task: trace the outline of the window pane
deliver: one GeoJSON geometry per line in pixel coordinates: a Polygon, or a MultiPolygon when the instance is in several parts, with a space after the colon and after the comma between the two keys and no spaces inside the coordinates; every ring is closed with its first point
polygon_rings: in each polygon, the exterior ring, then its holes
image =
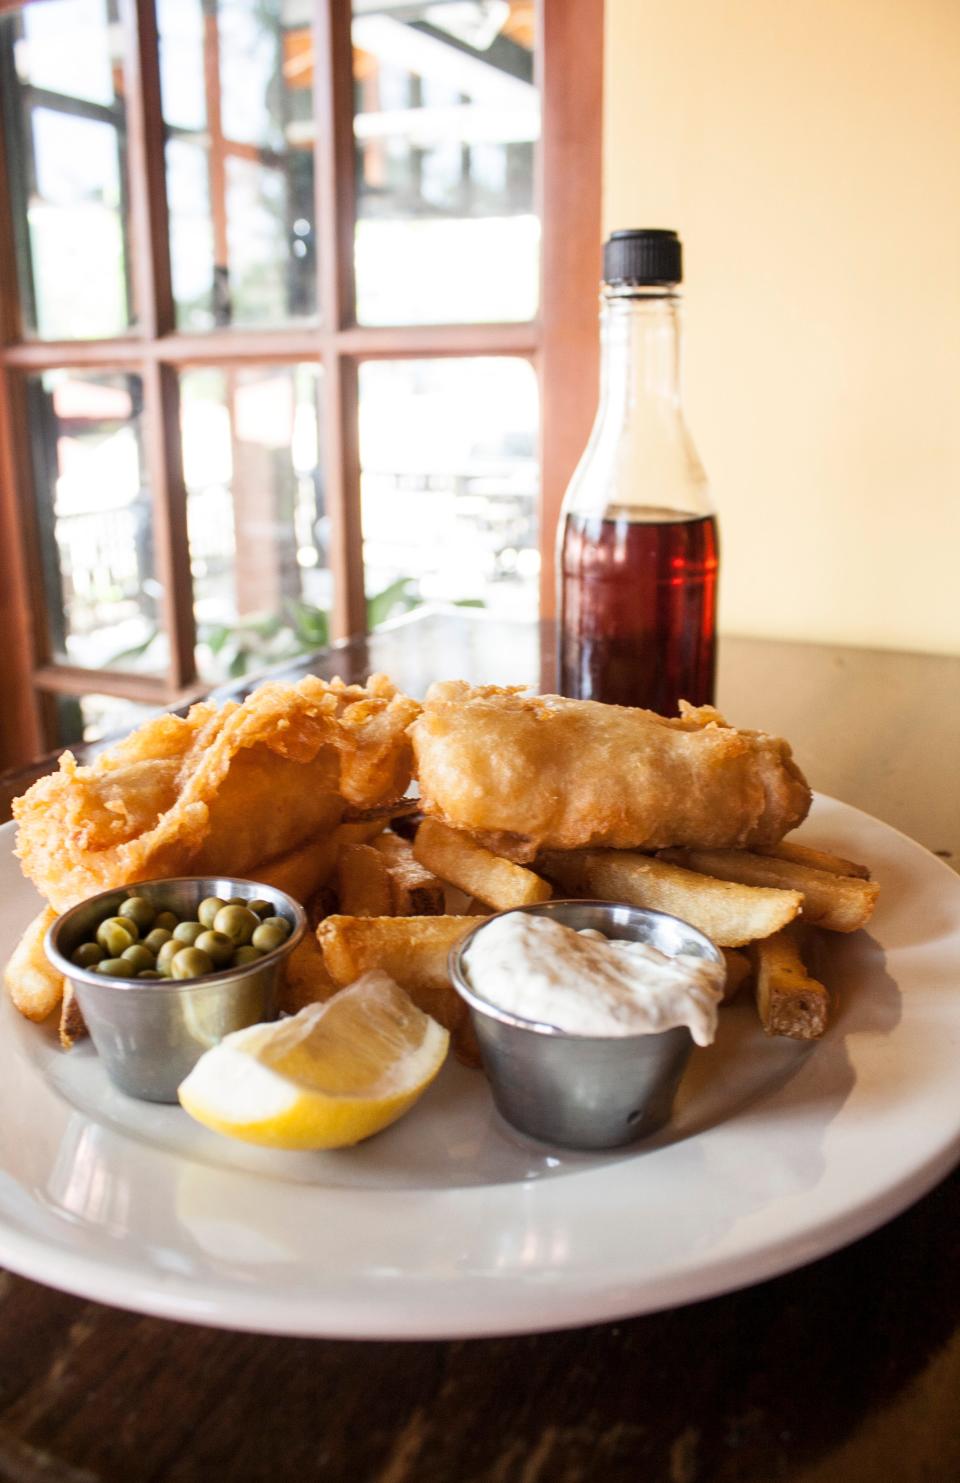
{"type": "Polygon", "coordinates": [[[534,316],[538,301],[539,223],[534,206],[534,158],[540,130],[539,96],[533,82],[534,0],[460,0],[454,4],[385,4],[378,0],[353,0],[358,212],[356,239],[357,310],[360,323],[385,324],[425,322],[523,320],[534,316]]]}
{"type": "Polygon", "coordinates": [[[29,424],[42,563],[51,649],[56,659],[88,667],[163,673],[167,663],[167,647],[160,616],[161,589],[156,577],[151,503],[141,449],[142,382],[139,376],[121,373],[89,374],[63,368],[28,379],[29,424]]]}
{"type": "Polygon", "coordinates": [[[163,111],[168,130],[166,157],[174,290],[180,327],[197,330],[217,325],[267,325],[316,314],[312,84],[313,79],[310,7],[295,0],[158,0],[163,111]]]}
{"type": "Polygon", "coordinates": [[[104,0],[49,0],[0,17],[0,87],[23,320],[28,334],[61,339],[109,336],[124,332],[132,322],[125,223],[127,213],[125,175],[126,117],[121,88],[120,28],[104,0]]]}
{"type": "Polygon", "coordinates": [[[69,696],[56,696],[58,741],[62,746],[82,742],[97,742],[125,735],[159,712],[157,706],[129,701],[121,698],[94,693],[77,697],[69,696]]]}
{"type": "Polygon", "coordinates": [[[536,616],[539,563],[537,544],[537,457],[538,399],[536,378],[531,364],[517,359],[481,358],[475,359],[369,362],[360,367],[360,439],[365,570],[372,626],[419,601],[470,601],[502,616],[536,616]]]}
{"type": "Polygon", "coordinates": [[[320,467],[319,434],[320,367],[307,364],[294,366],[190,370],[181,376],[182,441],[198,639],[198,666],[202,677],[213,684],[319,648],[327,639],[331,591],[327,554],[328,527],[320,467]]]}

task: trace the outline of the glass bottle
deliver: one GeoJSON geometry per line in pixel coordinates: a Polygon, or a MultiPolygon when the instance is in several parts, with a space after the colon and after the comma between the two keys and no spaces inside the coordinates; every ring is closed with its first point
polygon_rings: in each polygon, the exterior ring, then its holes
{"type": "Polygon", "coordinates": [[[679,318],[682,249],[675,231],[635,230],[614,232],[605,245],[601,314],[601,388],[596,421],[563,503],[557,539],[559,618],[559,689],[564,695],[645,708],[676,716],[680,698],[699,705],[714,702],[718,533],[705,475],[683,418],[680,393],[679,318]]]}

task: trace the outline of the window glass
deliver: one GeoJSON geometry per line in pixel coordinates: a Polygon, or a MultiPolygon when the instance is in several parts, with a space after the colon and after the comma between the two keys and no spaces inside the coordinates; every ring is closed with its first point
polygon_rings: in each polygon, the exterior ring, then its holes
{"type": "Polygon", "coordinates": [[[80,697],[59,696],[57,700],[62,740],[66,743],[83,741],[88,742],[108,741],[126,735],[165,708],[91,692],[80,697]]]}
{"type": "Polygon", "coordinates": [[[57,339],[106,337],[126,332],[133,318],[129,280],[125,167],[126,113],[123,98],[119,24],[104,0],[48,0],[0,17],[0,104],[8,170],[23,324],[26,334],[57,339]]]}
{"type": "Polygon", "coordinates": [[[353,0],[353,25],[358,214],[355,245],[358,321],[369,324],[524,320],[535,316],[538,302],[539,221],[535,209],[535,150],[540,131],[539,97],[534,82],[534,0],[458,0],[454,3],[385,4],[370,0],[353,0]]]}
{"type": "Polygon", "coordinates": [[[312,91],[313,68],[309,5],[291,0],[158,0],[163,108],[168,138],[166,156],[173,282],[179,326],[197,331],[217,325],[273,326],[317,314],[316,285],[312,91]]]}
{"type": "Polygon", "coordinates": [[[29,379],[27,390],[37,516],[50,642],[55,659],[90,668],[112,668],[158,674],[167,668],[167,643],[161,627],[161,588],[156,575],[152,510],[141,448],[142,382],[138,375],[122,373],[95,374],[60,368],[29,379]]]}
{"type": "Polygon", "coordinates": [[[332,592],[327,552],[329,535],[320,464],[319,394],[321,373],[317,365],[191,370],[181,376],[182,443],[198,641],[198,668],[203,679],[214,684],[321,647],[327,641],[332,592]]]}
{"type": "Polygon", "coordinates": [[[523,359],[489,358],[368,362],[360,368],[360,439],[364,556],[371,627],[421,601],[470,602],[502,616],[534,617],[537,610],[539,556],[537,547],[538,437],[538,396],[534,368],[523,359]]]}

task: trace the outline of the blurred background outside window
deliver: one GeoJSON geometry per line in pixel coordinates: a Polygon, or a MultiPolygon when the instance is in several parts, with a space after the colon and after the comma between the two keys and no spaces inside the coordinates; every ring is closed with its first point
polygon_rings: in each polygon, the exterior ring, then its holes
{"type": "Polygon", "coordinates": [[[467,603],[499,615],[535,617],[538,602],[539,384],[534,364],[540,296],[538,18],[533,0],[353,0],[350,44],[338,58],[317,43],[328,11],[320,0],[156,0],[157,139],[162,143],[163,242],[152,251],[156,303],[170,302],[169,325],[145,321],[135,196],[140,167],[131,14],[127,0],[45,0],[0,14],[0,99],[18,316],[13,362],[27,422],[36,561],[42,594],[39,682],[55,694],[57,741],[91,737],[129,721],[130,708],[243,676],[329,642],[342,574],[329,452],[330,420],[356,418],[357,499],[367,624],[374,627],[426,602],[467,603]],[[352,172],[324,185],[322,99],[334,69],[352,67],[352,172]],[[341,228],[327,217],[351,212],[350,305],[323,304],[323,252],[341,228]],[[432,354],[422,335],[430,325],[459,337],[432,354]],[[353,324],[355,340],[345,352],[336,337],[353,324]],[[344,372],[329,381],[331,354],[344,372]]]}

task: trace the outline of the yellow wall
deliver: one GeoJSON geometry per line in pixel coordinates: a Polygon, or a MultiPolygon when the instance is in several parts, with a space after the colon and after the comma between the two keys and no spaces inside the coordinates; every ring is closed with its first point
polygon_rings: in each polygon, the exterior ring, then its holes
{"type": "Polygon", "coordinates": [[[685,383],[690,424],[713,485],[724,540],[721,624],[729,632],[947,652],[960,652],[960,4],[955,0],[606,0],[605,225],[676,227],[684,240],[687,280],[685,383]]]}

